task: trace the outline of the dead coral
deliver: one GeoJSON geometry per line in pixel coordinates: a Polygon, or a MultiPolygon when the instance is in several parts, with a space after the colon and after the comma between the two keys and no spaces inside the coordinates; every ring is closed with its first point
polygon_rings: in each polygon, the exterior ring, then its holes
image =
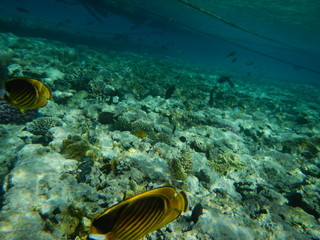
{"type": "Polygon", "coordinates": [[[119,130],[129,131],[135,136],[140,138],[144,138],[148,137],[148,138],[157,142],[163,142],[167,144],[171,144],[171,139],[169,135],[163,132],[156,132],[152,123],[147,122],[143,120],[139,119],[132,121],[130,121],[122,116],[119,116],[115,122],[116,129],[117,128],[121,129],[119,130]]]}
{"type": "Polygon", "coordinates": [[[78,161],[85,156],[86,156],[86,153],[91,147],[88,141],[84,140],[83,138],[78,135],[69,135],[67,139],[63,140],[62,147],[62,153],[67,155],[68,158],[70,158],[78,160],[78,161]]]}
{"type": "Polygon", "coordinates": [[[141,138],[146,137],[148,137],[152,139],[154,138],[154,130],[153,126],[149,123],[145,122],[141,120],[137,120],[131,124],[131,127],[130,132],[136,136],[141,138]]]}
{"type": "Polygon", "coordinates": [[[313,139],[303,138],[298,138],[285,141],[283,144],[282,152],[296,155],[300,155],[305,158],[307,159],[311,159],[315,157],[316,157],[320,150],[317,146],[319,139],[315,138],[313,139]]]}
{"type": "Polygon", "coordinates": [[[190,155],[187,151],[183,151],[181,158],[176,158],[171,160],[170,164],[171,174],[173,175],[174,179],[178,181],[178,183],[182,184],[181,188],[185,189],[187,188],[186,183],[187,178],[188,176],[191,172],[192,164],[192,160],[190,155]]]}
{"type": "Polygon", "coordinates": [[[240,159],[236,156],[232,154],[220,154],[216,157],[218,158],[210,158],[211,166],[218,172],[223,175],[225,175],[229,172],[235,170],[240,171],[244,168],[246,164],[245,163],[240,161],[240,159]]]}

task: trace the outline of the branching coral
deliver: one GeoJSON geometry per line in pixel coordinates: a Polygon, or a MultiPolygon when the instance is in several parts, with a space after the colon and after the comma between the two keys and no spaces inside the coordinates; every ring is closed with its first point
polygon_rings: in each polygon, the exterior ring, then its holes
{"type": "Polygon", "coordinates": [[[50,117],[41,117],[32,121],[31,123],[27,124],[27,130],[33,134],[36,135],[46,135],[49,129],[53,127],[60,126],[62,125],[62,123],[59,119],[50,117]]]}

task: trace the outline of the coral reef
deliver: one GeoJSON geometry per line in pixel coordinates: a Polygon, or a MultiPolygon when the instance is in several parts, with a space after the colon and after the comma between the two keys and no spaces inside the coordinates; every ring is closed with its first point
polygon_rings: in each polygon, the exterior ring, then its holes
{"type": "Polygon", "coordinates": [[[47,134],[49,129],[53,127],[60,126],[62,126],[62,123],[59,119],[51,117],[40,117],[27,124],[27,131],[28,131],[35,135],[45,135],[47,134]]]}
{"type": "Polygon", "coordinates": [[[139,111],[128,111],[123,113],[117,118],[117,119],[115,123],[117,127],[121,130],[125,130],[129,131],[134,135],[139,138],[145,138],[147,137],[152,140],[164,142],[168,144],[172,143],[171,142],[170,139],[170,135],[162,131],[160,132],[156,131],[155,127],[152,122],[152,120],[145,112],[139,111]],[[145,117],[139,117],[140,114],[145,117]]]}
{"type": "Polygon", "coordinates": [[[72,48],[61,43],[53,43],[47,40],[16,37],[10,34],[0,34],[0,41],[3,45],[4,52],[0,52],[0,58],[10,54],[7,62],[2,67],[8,77],[25,75],[41,79],[53,89],[53,98],[46,106],[38,111],[39,118],[34,119],[38,112],[33,111],[23,115],[0,100],[0,122],[6,124],[0,124],[0,208],[0,238],[4,240],[19,239],[86,240],[91,221],[108,207],[128,197],[160,186],[171,185],[186,192],[190,207],[187,212],[164,228],[148,235],[149,239],[320,239],[319,208],[320,145],[319,103],[319,89],[304,83],[287,83],[232,76],[219,70],[204,70],[169,58],[165,60],[128,52],[110,51],[98,51],[81,46],[72,48]],[[202,206],[196,215],[195,206],[202,206]]]}
{"type": "Polygon", "coordinates": [[[0,86],[3,86],[5,79],[7,79],[8,70],[7,67],[11,63],[13,62],[13,57],[14,55],[12,50],[11,49],[5,50],[6,49],[1,49],[0,52],[0,86]]]}
{"type": "MultiPolygon", "coordinates": [[[[28,122],[29,122],[36,118],[37,114],[37,110],[26,110],[26,113],[24,114],[20,112],[20,110],[6,103],[4,100],[0,99],[0,123],[5,124],[11,123],[22,124],[28,122]]],[[[1,91],[0,89],[0,96],[2,96],[1,91]]]]}
{"type": "Polygon", "coordinates": [[[62,145],[62,152],[64,155],[65,153],[68,158],[75,159],[79,160],[86,156],[87,151],[90,149],[90,143],[78,135],[68,135],[67,139],[63,140],[62,145]]]}

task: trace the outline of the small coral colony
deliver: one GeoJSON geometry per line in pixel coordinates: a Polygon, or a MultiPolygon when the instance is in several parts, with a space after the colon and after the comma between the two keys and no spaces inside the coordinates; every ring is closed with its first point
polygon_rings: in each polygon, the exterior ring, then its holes
{"type": "MultiPolygon", "coordinates": [[[[137,240],[142,238],[146,235],[162,227],[177,218],[181,213],[186,211],[188,203],[187,198],[184,192],[176,192],[174,188],[170,187],[160,187],[134,196],[119,203],[108,209],[93,220],[88,239],[94,240],[105,239],[137,240]]],[[[52,96],[50,88],[38,80],[26,77],[16,77],[6,81],[4,88],[4,92],[3,99],[9,104],[19,109],[24,114],[26,109],[32,110],[46,106],[47,102],[52,96]]]]}

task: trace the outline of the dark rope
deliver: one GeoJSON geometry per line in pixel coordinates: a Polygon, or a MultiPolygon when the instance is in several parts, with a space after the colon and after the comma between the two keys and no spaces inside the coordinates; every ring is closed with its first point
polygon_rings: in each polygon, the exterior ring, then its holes
{"type": "Polygon", "coordinates": [[[95,13],[93,9],[91,9],[89,5],[87,3],[83,3],[83,5],[90,13],[97,21],[98,19],[98,22],[103,23],[103,22],[99,16],[95,13]]]}
{"type": "Polygon", "coordinates": [[[250,30],[246,28],[240,26],[236,24],[218,16],[208,11],[189,2],[185,0],[176,0],[194,9],[211,17],[228,25],[242,31],[258,37],[284,45],[293,49],[301,51],[304,53],[309,55],[310,54],[306,51],[302,49],[297,47],[283,42],[273,38],[266,36],[250,30]]]}
{"type": "MultiPolygon", "coordinates": [[[[199,29],[178,21],[172,18],[164,16],[158,13],[144,7],[135,4],[131,1],[126,0],[127,4],[143,10],[168,21],[182,26],[195,32],[198,32],[205,35],[218,39],[227,43],[254,53],[274,60],[280,62],[285,63],[291,65],[295,67],[319,74],[320,74],[320,71],[291,62],[259,51],[242,45],[234,42],[223,37],[199,29]]],[[[243,31],[262,38],[275,42],[280,43],[295,50],[303,50],[296,47],[294,47],[279,41],[263,35],[254,32],[244,28],[226,20],[207,11],[192,4],[185,0],[177,0],[184,4],[199,11],[208,15],[233,27],[243,31]]],[[[81,2],[85,0],[77,0],[81,2]]],[[[303,52],[308,54],[307,52],[303,51],[303,52]]]]}
{"type": "Polygon", "coordinates": [[[315,73],[320,74],[320,71],[291,62],[265,53],[259,51],[242,45],[234,42],[222,37],[199,29],[183,23],[176,20],[172,18],[169,18],[151,10],[140,6],[138,6],[132,3],[132,1],[127,1],[127,3],[135,7],[137,7],[141,9],[150,13],[150,14],[155,15],[166,20],[170,22],[173,22],[195,32],[199,32],[200,33],[216,39],[218,39],[227,43],[246,50],[257,54],[274,60],[280,62],[288,64],[298,68],[306,70],[315,73]]]}

